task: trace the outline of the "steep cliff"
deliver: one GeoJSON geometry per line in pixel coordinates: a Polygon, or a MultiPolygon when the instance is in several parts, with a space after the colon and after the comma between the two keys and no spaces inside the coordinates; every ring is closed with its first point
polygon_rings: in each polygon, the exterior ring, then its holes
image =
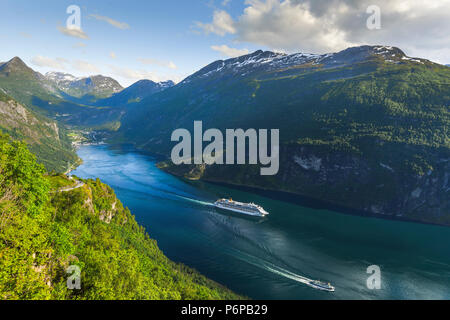
{"type": "Polygon", "coordinates": [[[185,165],[175,166],[170,161],[159,164],[162,169],[179,176],[190,179],[225,183],[296,194],[323,202],[324,206],[331,205],[344,212],[349,212],[365,215],[409,220],[428,223],[450,225],[450,153],[416,149],[408,151],[419,154],[428,151],[429,161],[435,165],[423,171],[417,167],[415,172],[407,170],[407,161],[391,162],[388,157],[380,158],[372,158],[356,153],[328,150],[322,147],[291,144],[282,146],[280,150],[280,171],[276,176],[270,177],[260,176],[260,166],[185,165]]]}
{"type": "Polygon", "coordinates": [[[75,153],[70,140],[65,129],[59,126],[57,122],[36,113],[4,93],[0,89],[0,129],[15,138],[25,141],[33,152],[36,154],[40,163],[44,164],[47,169],[62,172],[66,171],[70,165],[77,163],[79,160],[75,153]]]}

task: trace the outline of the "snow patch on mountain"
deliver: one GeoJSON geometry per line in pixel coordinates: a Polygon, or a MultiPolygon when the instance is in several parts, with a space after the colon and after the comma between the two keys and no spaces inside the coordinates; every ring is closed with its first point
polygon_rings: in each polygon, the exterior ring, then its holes
{"type": "Polygon", "coordinates": [[[407,57],[403,51],[398,48],[390,46],[367,46],[352,47],[337,53],[319,54],[302,53],[288,54],[260,50],[250,54],[226,60],[219,60],[209,65],[182,81],[181,84],[186,84],[196,79],[208,78],[218,74],[222,76],[238,76],[243,77],[255,72],[267,72],[281,70],[303,65],[320,66],[327,68],[331,68],[342,67],[367,60],[374,57],[382,57],[386,62],[398,64],[409,62],[425,63],[427,60],[407,57]]]}
{"type": "Polygon", "coordinates": [[[52,84],[59,90],[71,96],[80,97],[87,94],[105,96],[109,96],[112,94],[117,93],[123,90],[123,87],[115,80],[111,78],[102,76],[100,75],[83,78],[74,76],[70,74],[61,72],[49,72],[45,74],[45,79],[52,84]]]}
{"type": "Polygon", "coordinates": [[[67,73],[57,72],[48,72],[44,75],[47,79],[48,80],[53,81],[57,83],[68,81],[71,82],[80,80],[83,78],[78,78],[72,75],[67,73]]]}

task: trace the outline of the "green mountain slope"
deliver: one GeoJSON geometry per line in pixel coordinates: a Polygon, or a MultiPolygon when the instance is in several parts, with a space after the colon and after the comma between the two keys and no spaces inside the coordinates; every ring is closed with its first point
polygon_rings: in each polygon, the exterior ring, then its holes
{"type": "Polygon", "coordinates": [[[6,135],[0,135],[0,300],[27,299],[236,299],[240,297],[185,266],[173,263],[159,250],[155,241],[150,239],[143,228],[138,225],[128,209],[124,208],[110,187],[98,181],[86,180],[81,183],[62,176],[45,176],[43,167],[37,164],[34,157],[23,143],[11,141],[6,135]],[[67,289],[68,271],[69,266],[80,268],[81,290],[71,290],[67,289]],[[70,191],[67,187],[77,187],[70,191]]]}
{"type": "Polygon", "coordinates": [[[39,115],[31,111],[7,95],[0,91],[0,130],[9,134],[16,139],[25,141],[29,147],[37,156],[39,162],[45,165],[46,169],[50,171],[64,172],[72,165],[79,161],[72,147],[71,142],[67,136],[67,132],[54,121],[39,115]]]}
{"type": "Polygon", "coordinates": [[[55,100],[57,93],[52,86],[46,84],[43,80],[43,76],[29,68],[20,58],[16,57],[0,66],[0,86],[5,94],[7,94],[15,99],[22,104],[34,107],[32,102],[35,97],[39,97],[42,99],[55,100]]]}
{"type": "MultiPolygon", "coordinates": [[[[20,58],[16,57],[0,66],[0,88],[6,94],[35,112],[59,121],[59,122],[73,126],[86,127],[111,128],[117,127],[117,122],[120,118],[123,111],[115,108],[102,107],[98,107],[71,102],[68,95],[63,93],[56,85],[41,74],[32,70],[20,58]]],[[[79,85],[87,90],[93,82],[86,79],[84,85],[79,85]]],[[[97,81],[103,82],[103,77],[97,81]]],[[[72,100],[78,98],[74,96],[72,100]]]]}
{"type": "Polygon", "coordinates": [[[162,91],[175,85],[172,81],[169,81],[157,83],[150,80],[140,80],[129,87],[125,89],[118,93],[116,93],[109,98],[101,99],[95,102],[95,105],[100,106],[126,106],[130,104],[137,103],[150,96],[154,94],[162,91]]]}
{"type": "Polygon", "coordinates": [[[364,214],[381,215],[434,223],[450,224],[450,198],[449,194],[450,150],[449,128],[450,120],[450,69],[426,60],[408,57],[398,48],[378,46],[362,46],[327,55],[286,55],[259,51],[249,55],[224,61],[217,61],[189,77],[179,85],[145,99],[136,110],[123,118],[123,124],[114,141],[133,142],[140,148],[168,156],[174,144],[170,142],[170,134],[177,128],[193,129],[194,120],[202,120],[204,129],[211,128],[255,128],[280,129],[281,143],[280,170],[277,176],[261,177],[257,166],[191,166],[171,167],[169,162],[163,166],[171,172],[191,178],[290,192],[359,211],[364,214]]]}
{"type": "Polygon", "coordinates": [[[105,77],[100,75],[92,76],[85,78],[77,78],[70,74],[58,72],[50,72],[45,74],[45,80],[56,88],[64,99],[80,104],[94,105],[97,100],[111,97],[112,95],[122,91],[123,87],[115,80],[109,77],[105,77]]]}

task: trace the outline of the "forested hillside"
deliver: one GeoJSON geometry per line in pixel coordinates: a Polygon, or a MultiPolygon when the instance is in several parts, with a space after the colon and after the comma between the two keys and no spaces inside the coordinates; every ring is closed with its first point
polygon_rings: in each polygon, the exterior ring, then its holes
{"type": "Polygon", "coordinates": [[[123,207],[111,188],[99,181],[69,179],[64,176],[49,176],[42,165],[38,165],[34,155],[30,153],[24,143],[11,140],[9,136],[0,133],[0,299],[209,299],[234,299],[240,297],[189,268],[168,260],[143,228],[138,225],[128,209],[123,207]],[[67,285],[69,265],[81,268],[81,290],[68,290],[67,285]]]}
{"type": "MultiPolygon", "coordinates": [[[[15,57],[9,61],[0,65],[0,90],[31,110],[48,118],[55,119],[61,124],[83,127],[84,128],[110,128],[120,117],[122,112],[119,108],[96,107],[84,104],[80,92],[75,96],[71,96],[66,92],[61,90],[56,83],[30,68],[19,58],[15,57]]],[[[115,83],[115,80],[98,76],[95,81],[88,77],[81,82],[81,86],[86,85],[90,91],[86,91],[86,99],[92,102],[99,98],[104,98],[120,89],[117,83],[114,90],[110,88],[103,92],[97,99],[95,92],[99,93],[96,87],[109,81],[115,83]]],[[[69,90],[67,92],[74,94],[76,90],[73,91],[69,90]]]]}

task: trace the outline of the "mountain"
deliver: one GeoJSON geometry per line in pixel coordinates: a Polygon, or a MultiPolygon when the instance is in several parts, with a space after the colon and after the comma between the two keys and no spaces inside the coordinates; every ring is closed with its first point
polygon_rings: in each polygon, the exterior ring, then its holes
{"type": "Polygon", "coordinates": [[[109,77],[105,77],[100,75],[83,78],[77,78],[72,75],[66,73],[50,72],[44,76],[47,80],[55,85],[58,90],[60,90],[65,99],[77,103],[82,103],[89,104],[99,99],[108,97],[123,90],[123,87],[115,80],[109,77]]]}
{"type": "Polygon", "coordinates": [[[200,70],[169,90],[157,93],[141,101],[135,109],[122,117],[120,130],[110,139],[117,142],[133,142],[138,148],[168,156],[174,144],[170,142],[172,132],[180,127],[192,130],[194,121],[202,119],[204,129],[263,128],[280,130],[280,172],[275,176],[259,176],[259,166],[205,166],[174,166],[169,162],[162,165],[167,171],[192,179],[198,179],[293,193],[305,198],[318,200],[341,209],[361,214],[450,225],[450,201],[449,193],[450,151],[449,131],[450,117],[450,69],[424,59],[408,57],[398,48],[387,46],[362,46],[347,49],[340,52],[320,55],[299,53],[291,55],[259,51],[237,58],[217,61],[200,70]]]}
{"type": "Polygon", "coordinates": [[[108,98],[99,100],[94,103],[98,106],[125,106],[132,103],[137,103],[150,96],[154,94],[165,90],[175,85],[172,81],[161,82],[157,83],[150,80],[140,80],[129,87],[120,92],[115,94],[108,98]]]}
{"type": "Polygon", "coordinates": [[[70,74],[61,72],[49,72],[45,74],[45,79],[49,81],[54,83],[57,87],[61,88],[61,90],[67,90],[71,83],[81,80],[83,78],[78,78],[70,74]]]}
{"type": "Polygon", "coordinates": [[[20,58],[16,57],[0,66],[0,89],[6,94],[36,113],[59,121],[59,123],[85,128],[113,129],[117,127],[123,111],[118,109],[99,107],[91,105],[92,102],[110,95],[122,87],[113,79],[101,76],[79,79],[67,74],[49,74],[45,76],[29,68],[20,58]],[[68,84],[67,92],[77,96],[72,96],[61,90],[68,84]]]}
{"type": "Polygon", "coordinates": [[[40,163],[44,164],[48,171],[54,170],[60,172],[66,171],[68,167],[79,162],[79,160],[75,153],[70,140],[65,129],[60,127],[56,122],[33,112],[10,97],[0,90],[0,130],[9,134],[14,138],[25,141],[29,147],[37,156],[40,163]]]}
{"type": "Polygon", "coordinates": [[[18,57],[14,57],[14,58],[7,62],[3,63],[0,67],[0,74],[1,74],[7,77],[11,75],[21,75],[30,78],[37,78],[38,76],[36,72],[35,72],[30,68],[18,57]]]}
{"type": "Polygon", "coordinates": [[[111,188],[100,181],[70,179],[63,175],[47,175],[23,143],[13,141],[7,136],[0,133],[0,170],[1,174],[0,193],[0,300],[160,300],[215,300],[219,299],[230,300],[243,299],[236,294],[187,267],[169,260],[141,226],[136,223],[135,218],[120,202],[111,188]],[[71,290],[67,284],[78,285],[69,278],[77,268],[80,272],[81,282],[78,290],[71,290]]]}
{"type": "Polygon", "coordinates": [[[34,100],[41,99],[56,104],[63,101],[61,96],[53,85],[46,80],[45,76],[31,69],[20,59],[20,58],[16,57],[0,66],[0,87],[4,93],[10,96],[19,102],[30,107],[37,111],[42,111],[34,104],[34,100]]]}
{"type": "Polygon", "coordinates": [[[20,103],[27,104],[31,101],[33,96],[49,97],[57,94],[55,89],[43,81],[45,77],[41,74],[31,69],[18,57],[15,57],[7,62],[3,63],[0,67],[0,88],[7,94],[19,101],[20,103]]]}
{"type": "Polygon", "coordinates": [[[362,46],[347,49],[338,53],[320,55],[300,53],[289,55],[281,53],[276,53],[268,51],[264,52],[260,50],[248,55],[230,59],[217,61],[209,65],[185,79],[182,83],[186,84],[196,80],[199,81],[203,79],[214,80],[216,75],[222,80],[232,80],[231,77],[245,78],[254,74],[259,73],[283,72],[283,75],[296,74],[298,70],[295,70],[296,67],[308,68],[309,67],[319,66],[324,69],[340,68],[366,61],[371,58],[377,57],[388,63],[399,63],[407,61],[414,61],[422,64],[425,60],[416,59],[407,57],[400,49],[392,47],[380,46],[362,46]]]}
{"type": "Polygon", "coordinates": [[[141,81],[124,90],[117,81],[109,77],[95,76],[84,78],[78,78],[66,73],[52,72],[43,75],[27,66],[18,56],[9,61],[0,64],[0,92],[1,98],[0,113],[4,116],[0,120],[0,129],[11,134],[14,138],[23,139],[27,142],[32,151],[38,155],[38,160],[46,165],[47,170],[66,171],[68,167],[78,161],[71,144],[66,126],[84,129],[115,130],[120,127],[120,119],[126,111],[128,102],[137,101],[172,86],[173,82],[156,83],[149,81],[141,81]],[[112,105],[96,103],[99,99],[112,105]]]}
{"type": "Polygon", "coordinates": [[[30,69],[20,58],[16,57],[0,65],[0,91],[1,99],[0,112],[2,116],[0,120],[0,128],[14,137],[26,141],[30,148],[38,157],[39,162],[45,164],[47,170],[54,170],[60,172],[66,171],[70,166],[79,161],[72,147],[66,125],[88,128],[113,129],[118,127],[118,121],[123,111],[107,108],[82,105],[64,99],[59,89],[43,75],[30,69]]]}
{"type": "Polygon", "coordinates": [[[0,88],[3,92],[35,112],[71,126],[102,130],[115,130],[121,126],[120,121],[130,104],[135,103],[155,93],[165,90],[175,84],[171,81],[157,83],[147,80],[140,81],[125,89],[114,79],[100,75],[83,78],[78,78],[68,73],[54,72],[49,72],[45,76],[30,69],[20,58],[16,57],[0,65],[0,88]]]}

